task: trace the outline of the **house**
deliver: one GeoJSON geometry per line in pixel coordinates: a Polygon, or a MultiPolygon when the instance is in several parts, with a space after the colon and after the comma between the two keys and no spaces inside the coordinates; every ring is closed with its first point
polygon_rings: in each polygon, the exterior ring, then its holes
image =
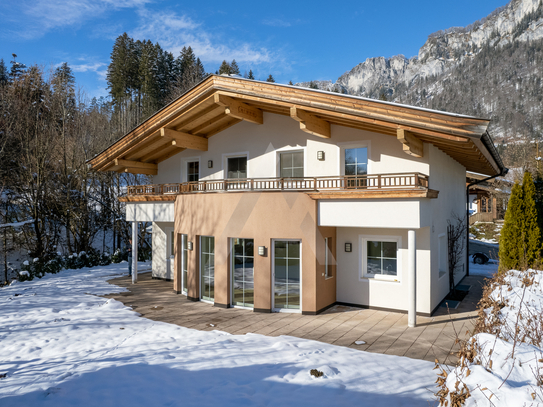
{"type": "MultiPolygon", "coordinates": [[[[153,185],[130,186],[125,197],[127,218],[137,229],[137,222],[153,222],[153,276],[173,280],[173,289],[191,300],[209,302],[219,307],[241,307],[258,312],[300,312],[314,315],[337,303],[408,312],[411,327],[417,314],[431,315],[448,292],[446,227],[451,215],[464,213],[466,170],[489,175],[501,174],[504,166],[487,132],[488,120],[310,89],[214,74],[162,109],[89,162],[95,170],[153,174],[153,185]]],[[[463,277],[463,267],[457,271],[457,281],[463,277]]]]}
{"type": "Polygon", "coordinates": [[[471,225],[477,222],[490,222],[503,221],[512,185],[512,183],[504,178],[497,178],[485,181],[485,176],[476,173],[466,172],[466,185],[477,182],[478,183],[470,187],[469,202],[470,202],[469,211],[470,212],[469,223],[471,225]]]}

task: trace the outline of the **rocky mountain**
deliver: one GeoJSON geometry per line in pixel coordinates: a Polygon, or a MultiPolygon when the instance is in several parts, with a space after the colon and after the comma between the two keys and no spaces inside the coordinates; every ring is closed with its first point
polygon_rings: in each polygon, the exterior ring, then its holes
{"type": "Polygon", "coordinates": [[[491,118],[494,138],[502,143],[521,138],[543,138],[543,0],[513,0],[506,5],[497,9],[485,18],[465,27],[454,27],[431,34],[416,56],[408,59],[402,55],[387,58],[381,57],[369,58],[338,78],[336,82],[326,81],[312,81],[297,85],[342,92],[360,96],[491,118]]]}

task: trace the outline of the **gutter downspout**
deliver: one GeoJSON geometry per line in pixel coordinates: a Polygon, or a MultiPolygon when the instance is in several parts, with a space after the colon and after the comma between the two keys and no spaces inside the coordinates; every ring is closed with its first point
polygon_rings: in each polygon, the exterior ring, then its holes
{"type": "Polygon", "coordinates": [[[467,185],[466,190],[466,276],[469,276],[469,216],[470,218],[469,211],[469,191],[470,187],[475,185],[495,178],[499,176],[504,176],[508,173],[509,169],[504,167],[503,166],[500,173],[486,178],[478,181],[473,182],[467,185]]]}

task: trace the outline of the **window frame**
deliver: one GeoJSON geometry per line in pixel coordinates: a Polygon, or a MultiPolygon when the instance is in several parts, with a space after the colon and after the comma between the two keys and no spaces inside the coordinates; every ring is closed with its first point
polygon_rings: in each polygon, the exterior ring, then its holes
{"type": "Polygon", "coordinates": [[[359,235],[359,268],[360,272],[359,279],[364,280],[372,279],[377,280],[401,282],[402,277],[402,240],[401,236],[381,235],[359,235]],[[397,271],[396,275],[388,275],[368,273],[367,260],[368,262],[367,243],[368,241],[387,242],[392,242],[396,243],[396,251],[397,271]]]}
{"type": "MultiPolygon", "coordinates": [[[[306,174],[305,157],[305,151],[302,149],[295,149],[293,150],[286,150],[278,151],[277,154],[278,155],[277,160],[277,177],[280,178],[304,178],[306,174]],[[282,155],[285,154],[293,154],[296,153],[300,153],[302,156],[302,166],[301,166],[303,174],[301,177],[283,177],[282,174],[282,169],[281,165],[282,161],[282,155]]],[[[290,167],[293,168],[300,168],[298,167],[290,167]]]]}
{"type": "MultiPolygon", "coordinates": [[[[254,267],[255,255],[254,248],[255,250],[254,242],[254,238],[229,238],[230,246],[229,248],[231,260],[230,261],[230,307],[250,310],[254,310],[254,273],[255,275],[254,267]],[[234,245],[235,245],[234,241],[235,239],[252,240],[253,242],[253,257],[252,255],[253,261],[253,306],[240,305],[236,305],[234,299],[234,268],[235,264],[234,245]]],[[[250,256],[242,256],[245,257],[252,257],[250,256]]]]}
{"type": "Polygon", "coordinates": [[[222,172],[223,176],[222,179],[229,179],[228,176],[228,159],[231,158],[241,158],[245,157],[247,161],[247,178],[251,178],[250,167],[249,153],[250,152],[246,151],[244,152],[224,153],[223,152],[221,162],[222,160],[222,172]]]}
{"type": "Polygon", "coordinates": [[[339,162],[338,174],[345,177],[345,154],[347,149],[362,148],[367,148],[367,175],[373,174],[372,170],[371,149],[371,141],[367,140],[365,140],[355,143],[351,142],[343,143],[338,143],[339,151],[339,157],[338,164],[339,162]]]}
{"type": "MultiPolygon", "coordinates": [[[[214,248],[213,253],[207,253],[213,255],[213,282],[215,283],[215,236],[201,235],[199,237],[199,245],[198,249],[199,253],[199,300],[203,302],[214,304],[215,300],[215,295],[214,295],[212,300],[207,298],[203,299],[202,293],[203,283],[202,285],[203,277],[202,273],[203,271],[203,265],[202,258],[204,254],[202,248],[203,247],[202,242],[202,238],[213,238],[213,244],[214,248]]],[[[213,293],[215,294],[215,285],[214,283],[214,289],[213,293]]]]}
{"type": "Polygon", "coordinates": [[[273,238],[271,244],[271,275],[272,279],[271,288],[271,308],[272,312],[289,313],[302,313],[303,307],[303,283],[302,285],[303,277],[303,244],[302,239],[290,238],[273,238]],[[300,272],[299,277],[300,300],[300,305],[298,309],[290,308],[276,308],[275,305],[275,245],[276,241],[299,242],[300,244],[299,248],[300,252],[299,262],[300,260],[299,269],[300,272]]]}
{"type": "Polygon", "coordinates": [[[448,250],[447,233],[442,233],[438,235],[438,279],[440,279],[446,275],[447,275],[448,261],[448,250]],[[441,268],[442,258],[443,254],[445,257],[445,268],[443,271],[441,268]],[[442,248],[442,241],[444,245],[444,248],[442,248]],[[442,253],[443,251],[444,249],[444,253],[442,253]]]}
{"type": "Polygon", "coordinates": [[[188,179],[188,164],[191,162],[198,162],[199,170],[199,180],[203,178],[202,174],[201,157],[202,156],[193,156],[191,157],[186,157],[182,158],[181,163],[181,176],[182,182],[189,182],[188,179]]]}

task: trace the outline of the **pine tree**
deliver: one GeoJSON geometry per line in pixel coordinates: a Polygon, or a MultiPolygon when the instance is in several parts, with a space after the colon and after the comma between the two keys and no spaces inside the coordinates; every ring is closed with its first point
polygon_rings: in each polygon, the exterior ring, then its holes
{"type": "Polygon", "coordinates": [[[26,65],[18,62],[16,61],[17,55],[13,53],[12,56],[13,56],[13,60],[11,62],[11,69],[9,75],[10,80],[13,81],[17,80],[25,71],[26,67],[26,65]]]}
{"type": "Polygon", "coordinates": [[[220,67],[219,68],[218,74],[220,75],[223,74],[231,74],[231,68],[229,63],[225,60],[224,59],[220,67]]]}
{"type": "Polygon", "coordinates": [[[230,65],[230,74],[237,75],[241,74],[240,73],[240,70],[238,65],[234,58],[230,65]]]}
{"type": "Polygon", "coordinates": [[[275,81],[271,73],[268,78],[267,77],[266,82],[275,83],[275,81]]]}
{"type": "Polygon", "coordinates": [[[255,78],[252,70],[250,68],[247,78],[252,80],[256,79],[255,78]]]}
{"type": "Polygon", "coordinates": [[[0,59],[0,86],[8,83],[9,79],[9,73],[7,68],[5,64],[3,59],[0,59]]]}
{"type": "Polygon", "coordinates": [[[310,81],[309,86],[309,88],[314,89],[319,89],[317,84],[313,81],[310,81]]]}
{"type": "Polygon", "coordinates": [[[521,227],[523,190],[521,185],[516,182],[512,189],[507,208],[501,233],[499,249],[500,271],[505,271],[519,268],[521,256],[523,258],[523,251],[521,243],[522,236],[521,227]]]}
{"type": "Polygon", "coordinates": [[[499,254],[500,260],[500,271],[533,267],[538,263],[541,252],[541,236],[538,224],[538,217],[535,198],[536,192],[535,186],[530,172],[525,172],[522,185],[517,183],[513,186],[506,213],[503,227],[501,233],[499,254]]]}
{"type": "Polygon", "coordinates": [[[523,249],[524,261],[527,267],[533,267],[540,258],[541,250],[541,241],[540,230],[538,224],[537,211],[535,197],[536,192],[535,187],[531,173],[527,171],[524,174],[522,187],[523,189],[523,223],[521,224],[524,235],[524,245],[523,249]]]}
{"type": "Polygon", "coordinates": [[[291,79],[288,84],[292,86],[294,85],[291,79]]]}

